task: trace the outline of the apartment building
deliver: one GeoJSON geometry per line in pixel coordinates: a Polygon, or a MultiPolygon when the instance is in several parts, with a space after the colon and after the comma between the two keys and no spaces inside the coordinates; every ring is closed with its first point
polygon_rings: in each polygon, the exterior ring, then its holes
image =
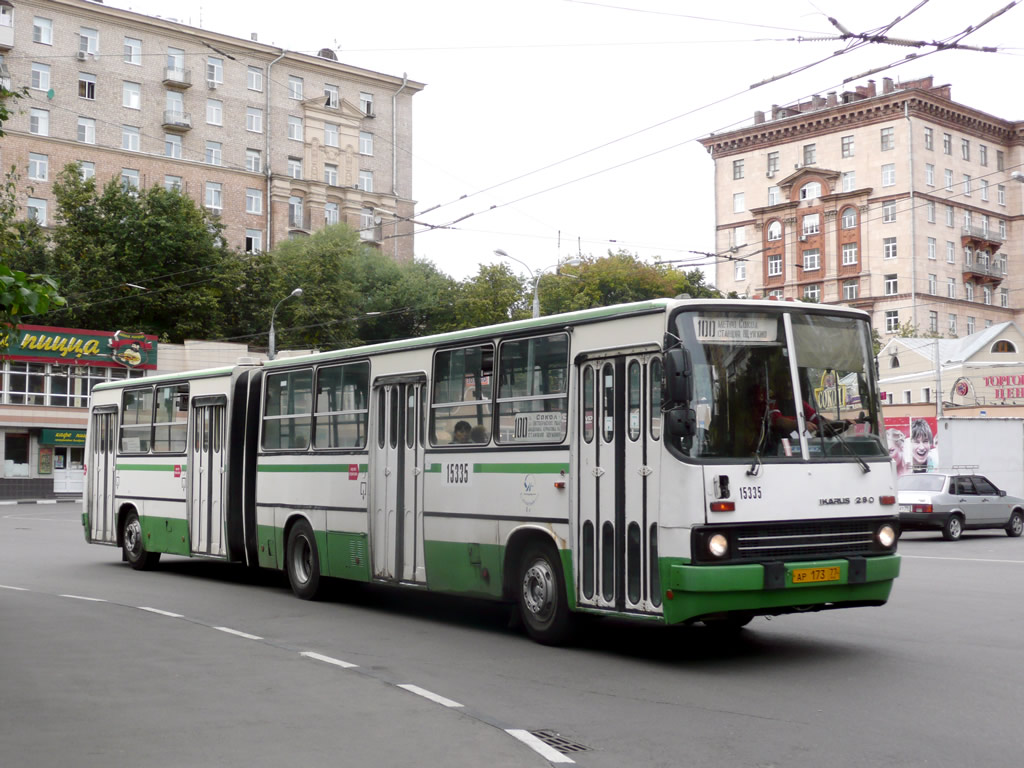
{"type": "Polygon", "coordinates": [[[1016,318],[1024,304],[1022,189],[1024,154],[1024,122],[998,118],[953,101],[949,84],[937,86],[930,77],[899,83],[885,77],[879,93],[873,80],[844,93],[832,92],[789,107],[756,113],[751,126],[705,137],[702,142],[715,162],[717,288],[727,294],[840,303],[868,310],[883,339],[913,327],[921,334],[960,337],[1016,318]]]}
{"type": "Polygon", "coordinates": [[[80,162],[83,173],[102,183],[113,177],[135,188],[159,185],[177,188],[221,218],[229,245],[244,252],[267,250],[285,238],[305,235],[342,220],[397,261],[413,258],[412,149],[412,98],[424,84],[343,64],[329,48],[312,56],[189,26],[169,18],[152,17],[83,0],[0,0],[0,76],[7,87],[30,89],[6,125],[0,160],[5,169],[16,165],[21,175],[19,192],[25,213],[47,227],[54,223],[53,180],[68,162],[80,162]]]}

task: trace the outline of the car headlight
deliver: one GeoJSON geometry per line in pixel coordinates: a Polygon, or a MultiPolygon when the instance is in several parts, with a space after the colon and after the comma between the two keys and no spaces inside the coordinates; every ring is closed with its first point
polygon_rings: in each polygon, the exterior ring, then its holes
{"type": "Polygon", "coordinates": [[[884,548],[888,549],[892,547],[896,540],[896,534],[894,528],[889,524],[884,524],[876,531],[876,538],[879,544],[884,548]]]}
{"type": "Polygon", "coordinates": [[[722,558],[727,555],[729,548],[728,538],[720,532],[711,536],[708,540],[707,546],[710,554],[717,558],[722,558]]]}

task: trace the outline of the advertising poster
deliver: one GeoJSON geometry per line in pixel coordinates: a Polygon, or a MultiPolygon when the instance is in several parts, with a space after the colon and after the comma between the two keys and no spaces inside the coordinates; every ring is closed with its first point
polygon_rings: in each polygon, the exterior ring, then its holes
{"type": "Polygon", "coordinates": [[[924,472],[938,468],[937,419],[933,416],[928,417],[888,417],[884,418],[889,453],[896,465],[898,476],[911,472],[924,472]]]}

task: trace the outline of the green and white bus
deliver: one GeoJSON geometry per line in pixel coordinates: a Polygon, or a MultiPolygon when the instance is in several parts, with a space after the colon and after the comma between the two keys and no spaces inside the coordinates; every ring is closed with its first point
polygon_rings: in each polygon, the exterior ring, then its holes
{"type": "Polygon", "coordinates": [[[87,542],[120,546],[123,558],[137,569],[152,568],[163,554],[211,558],[284,571],[298,597],[315,598],[327,578],[393,584],[517,603],[527,632],[542,643],[563,642],[577,612],[738,627],[756,616],[884,604],[899,571],[895,473],[884,442],[869,320],[862,311],[792,302],[683,299],[647,301],[269,362],[100,384],[93,391],[87,442],[83,521],[87,542]]]}

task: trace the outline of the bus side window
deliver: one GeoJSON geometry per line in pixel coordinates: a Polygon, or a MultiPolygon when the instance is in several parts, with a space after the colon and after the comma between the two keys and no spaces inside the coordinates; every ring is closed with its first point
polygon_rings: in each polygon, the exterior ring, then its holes
{"type": "Polygon", "coordinates": [[[152,386],[147,388],[125,390],[123,397],[122,409],[120,451],[128,453],[148,453],[151,447],[154,394],[152,386]]]}
{"type": "Polygon", "coordinates": [[[313,406],[312,369],[301,369],[287,372],[267,374],[265,384],[262,448],[266,450],[304,450],[309,447],[313,406]]]}
{"type": "Polygon", "coordinates": [[[492,389],[494,354],[493,344],[484,345],[438,351],[435,356],[430,415],[430,441],[432,446],[448,445],[456,441],[456,425],[463,421],[470,429],[460,428],[460,438],[466,434],[465,443],[478,445],[488,442],[492,411],[492,389]],[[474,427],[484,427],[474,435],[472,431],[474,427]]]}
{"type": "Polygon", "coordinates": [[[539,337],[506,341],[501,344],[499,351],[499,380],[497,400],[499,430],[497,436],[498,442],[506,444],[531,443],[560,443],[564,441],[568,422],[568,334],[560,333],[539,337]]]}

